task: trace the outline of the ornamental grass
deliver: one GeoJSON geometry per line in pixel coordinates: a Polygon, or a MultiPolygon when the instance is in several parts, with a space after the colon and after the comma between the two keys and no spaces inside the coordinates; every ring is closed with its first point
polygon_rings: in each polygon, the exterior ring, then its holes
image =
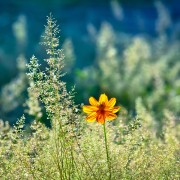
{"type": "MultiPolygon", "coordinates": [[[[73,87],[69,92],[63,79],[64,73],[63,69],[65,64],[63,51],[59,47],[59,30],[55,20],[51,14],[47,19],[42,45],[46,50],[47,56],[44,60],[47,68],[42,68],[38,57],[33,56],[27,66],[28,70],[27,76],[28,80],[28,97],[25,104],[26,108],[25,114],[20,117],[16,124],[12,128],[6,121],[0,120],[0,179],[9,180],[20,179],[37,180],[35,179],[86,180],[109,180],[134,179],[141,180],[148,179],[152,180],[161,179],[180,179],[180,126],[178,122],[179,117],[165,106],[161,111],[161,128],[159,128],[158,119],[144,104],[143,97],[137,97],[133,104],[135,112],[134,114],[121,105],[122,99],[117,99],[117,106],[115,106],[116,102],[116,98],[112,98],[108,99],[110,93],[101,94],[98,101],[93,97],[88,98],[90,105],[79,106],[75,104],[74,99],[77,95],[73,87]],[[26,120],[31,117],[32,121],[29,125],[25,125],[26,120]],[[46,126],[43,122],[43,119],[49,120],[50,125],[46,126]]],[[[116,84],[122,84],[118,80],[116,84]]],[[[133,91],[132,87],[129,91],[133,91]]],[[[137,87],[133,86],[134,90],[137,87]]]]}

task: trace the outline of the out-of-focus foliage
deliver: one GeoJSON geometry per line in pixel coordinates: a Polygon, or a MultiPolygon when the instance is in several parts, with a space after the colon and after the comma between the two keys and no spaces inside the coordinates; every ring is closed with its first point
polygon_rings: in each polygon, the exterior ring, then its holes
{"type": "Polygon", "coordinates": [[[158,2],[156,5],[159,13],[159,17],[156,24],[158,35],[156,38],[151,38],[140,34],[135,36],[131,36],[123,33],[115,32],[109,23],[103,23],[99,32],[99,33],[94,36],[96,47],[96,51],[95,64],[77,71],[76,83],[79,92],[83,90],[85,94],[85,98],[91,95],[96,95],[95,91],[105,92],[112,96],[116,96],[122,104],[130,110],[134,110],[134,105],[137,98],[141,97],[144,105],[156,116],[161,118],[162,116],[163,109],[168,109],[178,116],[180,115],[180,50],[179,52],[180,42],[173,39],[174,33],[172,36],[167,34],[166,31],[171,25],[169,14],[162,4],[158,2]]]}
{"type": "Polygon", "coordinates": [[[69,39],[68,39],[63,43],[62,50],[63,48],[63,53],[66,54],[65,60],[66,62],[64,69],[64,72],[70,73],[72,70],[74,66],[75,62],[75,57],[72,41],[69,39]]]}
{"type": "Polygon", "coordinates": [[[3,87],[0,93],[0,109],[2,114],[10,112],[15,109],[19,106],[23,104],[25,97],[27,86],[27,82],[28,82],[25,72],[26,74],[26,60],[23,55],[20,55],[17,59],[17,66],[19,73],[12,81],[3,87]]]}
{"type": "Polygon", "coordinates": [[[23,52],[25,50],[27,42],[28,42],[27,33],[27,26],[26,17],[23,15],[19,15],[18,19],[17,20],[13,25],[12,27],[15,38],[16,38],[17,46],[18,51],[23,52]]]}

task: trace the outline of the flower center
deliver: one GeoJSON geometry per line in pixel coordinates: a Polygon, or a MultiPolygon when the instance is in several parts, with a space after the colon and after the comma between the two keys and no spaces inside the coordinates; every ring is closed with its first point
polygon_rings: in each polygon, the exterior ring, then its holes
{"type": "Polygon", "coordinates": [[[104,113],[105,104],[103,103],[104,104],[100,104],[99,107],[99,113],[104,113]]]}

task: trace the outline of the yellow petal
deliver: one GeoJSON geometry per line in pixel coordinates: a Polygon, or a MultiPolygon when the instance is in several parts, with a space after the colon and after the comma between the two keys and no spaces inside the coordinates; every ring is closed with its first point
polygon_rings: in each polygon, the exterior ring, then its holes
{"type": "Polygon", "coordinates": [[[116,103],[116,98],[111,98],[108,102],[108,106],[111,107],[113,107],[116,103]]]}
{"type": "Polygon", "coordinates": [[[112,113],[115,113],[119,111],[120,107],[121,106],[115,106],[113,109],[112,113]]]}
{"type": "Polygon", "coordinates": [[[108,103],[108,96],[107,98],[106,94],[101,94],[99,98],[99,102],[100,104],[104,104],[107,105],[108,103]]]}
{"type": "Polygon", "coordinates": [[[98,123],[103,124],[105,123],[105,119],[104,115],[100,113],[99,115],[98,113],[97,119],[96,119],[98,123]]]}
{"type": "Polygon", "coordinates": [[[97,100],[93,97],[90,97],[89,99],[89,103],[93,106],[98,106],[99,104],[97,100]]]}
{"type": "Polygon", "coordinates": [[[118,115],[111,113],[109,113],[107,117],[108,120],[112,120],[118,117],[116,116],[118,115]]]}
{"type": "Polygon", "coordinates": [[[98,113],[94,112],[90,114],[86,117],[86,119],[88,122],[92,122],[96,120],[97,114],[98,113]]]}
{"type": "Polygon", "coordinates": [[[86,105],[84,106],[83,107],[83,111],[88,114],[94,112],[95,112],[99,109],[97,108],[99,107],[86,105]]]}
{"type": "Polygon", "coordinates": [[[114,108],[112,107],[108,107],[107,105],[104,109],[105,112],[107,113],[112,112],[114,108]]]}

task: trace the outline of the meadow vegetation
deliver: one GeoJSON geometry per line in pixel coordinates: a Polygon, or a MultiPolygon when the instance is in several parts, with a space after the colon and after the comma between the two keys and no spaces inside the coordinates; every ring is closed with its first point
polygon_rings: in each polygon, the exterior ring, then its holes
{"type": "MultiPolygon", "coordinates": [[[[0,179],[58,179],[65,180],[69,179],[90,180],[103,180],[110,179],[114,180],[125,179],[180,179],[180,126],[179,122],[180,86],[179,74],[180,66],[177,59],[179,56],[176,43],[172,44],[171,48],[166,47],[166,43],[159,43],[166,40],[166,35],[160,36],[156,42],[149,43],[144,37],[136,37],[130,40],[124,39],[124,51],[120,55],[120,49],[118,52],[118,43],[122,43],[123,38],[119,42],[109,25],[104,24],[97,38],[97,56],[96,65],[88,68],[79,73],[76,80],[78,89],[86,86],[87,94],[86,93],[87,101],[90,96],[88,89],[88,85],[92,83],[97,86],[102,93],[106,92],[111,97],[116,97],[121,107],[117,119],[106,123],[107,140],[111,170],[111,176],[109,176],[106,155],[106,148],[104,142],[103,126],[95,122],[93,123],[86,122],[81,106],[75,104],[74,99],[76,95],[74,87],[68,92],[66,83],[62,79],[65,74],[63,69],[66,64],[64,60],[64,52],[59,47],[59,30],[54,18],[50,15],[47,19],[42,44],[46,50],[47,56],[44,60],[46,64],[45,68],[42,67],[37,58],[33,55],[27,67],[28,70],[27,77],[20,73],[18,79],[28,83],[26,107],[26,114],[19,118],[16,124],[12,127],[5,121],[0,121],[0,179]],[[29,128],[25,127],[26,116],[30,115],[33,120],[29,126],[29,128]],[[42,118],[45,116],[51,122],[49,127],[42,123],[42,118]],[[163,53],[165,48],[166,54],[163,53]]],[[[23,84],[16,80],[13,84],[21,89],[17,89],[17,94],[22,94],[26,89],[18,84],[23,84]]],[[[16,93],[7,103],[11,104],[3,107],[13,108],[17,105],[9,103],[15,101],[16,93]]],[[[8,92],[11,87],[7,86],[3,92],[8,92]]],[[[19,65],[20,72],[24,72],[26,70],[19,65]]],[[[8,98],[8,95],[1,95],[8,98]]]]}

